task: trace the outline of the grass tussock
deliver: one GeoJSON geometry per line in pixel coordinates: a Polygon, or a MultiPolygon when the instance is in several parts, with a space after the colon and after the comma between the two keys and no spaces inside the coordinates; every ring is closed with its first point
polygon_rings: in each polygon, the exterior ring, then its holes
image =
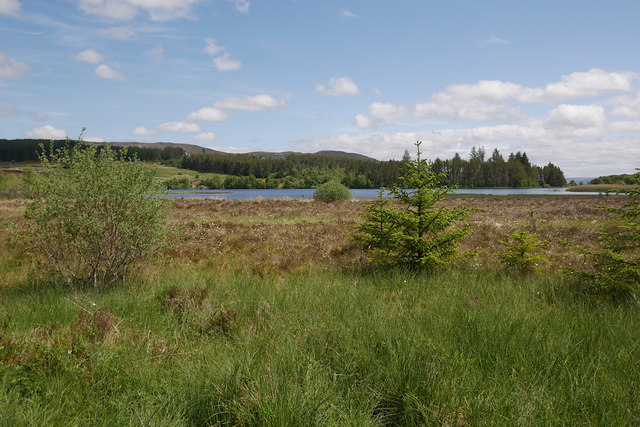
{"type": "MultiPolygon", "coordinates": [[[[357,201],[333,205],[308,201],[177,201],[171,227],[178,232],[164,262],[147,266],[140,279],[101,292],[91,289],[73,290],[35,275],[3,245],[0,254],[0,425],[93,425],[97,424],[212,425],[483,425],[544,424],[635,425],[640,423],[640,374],[634,367],[640,357],[640,320],[636,301],[614,304],[604,299],[582,297],[561,274],[561,265],[583,262],[562,244],[562,240],[597,248],[593,233],[611,220],[597,205],[623,203],[619,198],[578,198],[446,200],[447,204],[465,203],[475,209],[469,217],[477,229],[462,243],[464,251],[477,253],[460,268],[430,273],[367,270],[364,255],[349,239],[364,205],[357,201]],[[516,277],[505,274],[495,253],[501,249],[498,239],[522,228],[550,241],[542,274],[516,277]]],[[[19,221],[23,205],[0,202],[0,221],[19,221]]]]}

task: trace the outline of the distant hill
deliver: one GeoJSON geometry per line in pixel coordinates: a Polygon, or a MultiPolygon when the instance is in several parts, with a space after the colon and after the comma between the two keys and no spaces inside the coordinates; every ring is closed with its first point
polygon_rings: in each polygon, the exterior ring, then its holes
{"type": "MultiPolygon", "coordinates": [[[[376,160],[374,159],[360,154],[340,151],[324,150],[310,154],[327,156],[342,157],[347,158],[355,160],[376,160]]],[[[292,154],[308,154],[306,153],[296,152],[292,151],[278,152],[271,152],[260,151],[256,152],[251,152],[246,154],[256,155],[260,157],[271,158],[285,158],[292,154]]]]}
{"type": "Polygon", "coordinates": [[[344,157],[356,160],[376,160],[372,158],[367,156],[365,156],[360,154],[340,151],[326,150],[322,150],[324,151],[319,151],[313,154],[322,155],[333,156],[344,157]]]}
{"type": "Polygon", "coordinates": [[[104,145],[108,144],[112,146],[133,146],[143,148],[157,148],[162,149],[166,147],[171,147],[182,148],[186,152],[193,154],[224,154],[222,152],[192,144],[165,142],[154,142],[150,143],[136,142],[96,142],[82,141],[88,145],[104,145]]]}
{"type": "MultiPolygon", "coordinates": [[[[0,139],[0,161],[27,161],[38,160],[39,144],[49,146],[50,140],[44,139],[21,138],[12,140],[0,139]]],[[[168,142],[138,142],[134,141],[108,142],[94,142],[83,140],[84,145],[102,146],[108,144],[115,147],[129,146],[152,151],[158,150],[162,150],[168,147],[181,149],[190,155],[201,154],[236,154],[234,153],[228,153],[192,144],[168,142]]],[[[293,154],[311,154],[346,158],[352,160],[376,160],[369,157],[359,154],[340,151],[330,151],[326,150],[315,153],[305,153],[290,151],[276,152],[260,151],[245,153],[263,158],[283,159],[293,154]]],[[[57,148],[65,145],[68,142],[64,139],[52,141],[57,148]]],[[[150,159],[138,153],[141,159],[146,160],[150,159]]]]}
{"type": "MultiPolygon", "coordinates": [[[[168,146],[172,147],[181,148],[190,154],[229,154],[224,152],[211,149],[192,144],[164,142],[153,142],[149,143],[137,142],[108,142],[112,146],[133,146],[143,148],[164,148],[168,146]]],[[[328,156],[343,157],[355,160],[376,160],[360,154],[340,151],[324,150],[312,154],[328,156]]],[[[279,152],[257,151],[255,152],[244,153],[266,158],[285,158],[292,154],[308,154],[306,153],[290,151],[279,152]]],[[[107,142],[93,142],[83,141],[89,145],[105,145],[107,142]]]]}

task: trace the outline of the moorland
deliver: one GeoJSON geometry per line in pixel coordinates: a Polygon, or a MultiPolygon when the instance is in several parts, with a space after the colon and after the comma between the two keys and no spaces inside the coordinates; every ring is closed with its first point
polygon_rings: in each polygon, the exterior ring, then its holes
{"type": "Polygon", "coordinates": [[[89,288],[72,288],[37,273],[27,254],[10,248],[10,223],[21,227],[26,200],[0,200],[0,423],[6,425],[220,425],[440,425],[531,424],[634,425],[640,423],[640,319],[634,299],[621,302],[587,292],[567,272],[566,267],[580,268],[586,259],[566,242],[598,250],[597,232],[614,226],[611,214],[597,206],[623,206],[625,196],[566,196],[445,199],[446,206],[466,205],[475,231],[460,242],[461,251],[474,254],[450,267],[429,272],[372,269],[362,248],[351,238],[366,202],[358,200],[330,204],[309,200],[177,200],[170,202],[170,244],[156,262],[144,265],[138,278],[102,291],[89,288]],[[507,273],[497,257],[504,236],[521,228],[549,241],[544,251],[548,258],[533,275],[507,273]]]}

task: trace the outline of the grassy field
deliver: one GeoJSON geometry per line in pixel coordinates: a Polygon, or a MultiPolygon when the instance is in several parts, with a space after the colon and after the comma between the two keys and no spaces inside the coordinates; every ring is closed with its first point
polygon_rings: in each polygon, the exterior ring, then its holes
{"type": "Polygon", "coordinates": [[[564,266],[581,264],[583,259],[559,243],[563,240],[596,248],[595,231],[610,225],[610,217],[598,205],[622,205],[624,197],[583,197],[447,199],[450,206],[462,203],[473,208],[470,218],[477,229],[461,243],[463,250],[477,254],[452,269],[428,274],[400,270],[381,272],[368,269],[364,254],[349,238],[363,208],[361,200],[334,205],[302,200],[176,200],[171,215],[172,244],[161,261],[145,267],[139,279],[105,292],[68,289],[33,272],[28,261],[7,248],[8,222],[20,224],[24,201],[0,201],[0,425],[422,425],[534,424],[637,425],[640,421],[640,319],[636,302],[618,304],[582,295],[563,273],[564,266]],[[495,255],[505,234],[524,227],[551,241],[546,250],[550,260],[535,277],[513,277],[504,273],[495,255]]]}
{"type": "Polygon", "coordinates": [[[611,192],[626,191],[631,190],[638,187],[636,185],[616,184],[586,184],[588,185],[583,185],[568,187],[566,191],[573,192],[602,192],[600,193],[611,192]]]}
{"type": "Polygon", "coordinates": [[[202,179],[206,179],[216,177],[220,177],[223,181],[227,175],[222,174],[212,173],[198,172],[193,170],[185,169],[162,165],[156,165],[157,169],[157,178],[163,181],[173,178],[181,178],[186,177],[191,180],[202,179]]]}

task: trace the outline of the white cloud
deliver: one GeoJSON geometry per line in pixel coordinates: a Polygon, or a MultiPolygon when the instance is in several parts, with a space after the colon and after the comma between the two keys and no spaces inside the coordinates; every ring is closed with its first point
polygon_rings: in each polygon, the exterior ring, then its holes
{"type": "Polygon", "coordinates": [[[453,102],[465,102],[469,100],[494,101],[516,100],[525,103],[537,103],[554,102],[579,98],[594,97],[609,92],[632,91],[634,81],[637,77],[636,73],[624,72],[607,72],[603,70],[594,68],[586,72],[577,72],[562,76],[561,81],[547,84],[544,88],[532,88],[509,82],[483,80],[473,84],[457,84],[446,87],[444,91],[434,94],[431,98],[433,102],[441,104],[453,102]]]}
{"type": "Polygon", "coordinates": [[[242,68],[242,61],[230,59],[230,56],[228,52],[224,52],[222,56],[214,59],[213,61],[216,67],[220,71],[233,71],[242,68]]]}
{"type": "Polygon", "coordinates": [[[579,128],[599,127],[603,126],[606,121],[604,107],[597,105],[581,105],[561,104],[550,111],[547,123],[554,126],[564,127],[579,128]]]}
{"type": "Polygon", "coordinates": [[[14,107],[10,106],[5,106],[7,107],[0,107],[0,116],[5,115],[11,115],[15,114],[15,110],[14,107]]]}
{"type": "Polygon", "coordinates": [[[169,132],[176,133],[183,133],[200,132],[202,131],[199,125],[182,121],[180,122],[166,122],[161,124],[157,127],[157,131],[169,132]]]}
{"type": "Polygon", "coordinates": [[[16,0],[0,0],[0,15],[4,15],[16,17],[20,15],[21,9],[21,4],[16,0]]]}
{"type": "Polygon", "coordinates": [[[361,129],[368,129],[373,128],[378,126],[377,124],[372,118],[362,114],[357,114],[354,122],[355,126],[361,129]]]}
{"type": "Polygon", "coordinates": [[[140,127],[135,128],[131,133],[135,135],[148,136],[153,135],[157,133],[156,131],[152,129],[148,129],[142,126],[138,126],[140,127]]]}
{"type": "Polygon", "coordinates": [[[634,120],[632,121],[616,121],[608,123],[606,131],[614,133],[640,133],[640,120],[634,120]]]}
{"type": "Polygon", "coordinates": [[[607,104],[614,105],[611,111],[611,115],[616,116],[625,116],[629,118],[636,119],[640,119],[640,96],[633,98],[629,96],[621,96],[617,97],[614,97],[608,100],[607,99],[607,104]]]}
{"type": "MultiPolygon", "coordinates": [[[[428,101],[403,110],[400,105],[393,108],[388,104],[384,104],[393,114],[381,114],[377,117],[370,112],[367,121],[361,113],[356,119],[356,126],[363,128],[368,128],[392,124],[397,124],[402,115],[424,118],[446,118],[477,121],[511,121],[524,117],[522,107],[514,104],[552,103],[572,99],[596,97],[611,92],[627,92],[633,89],[633,83],[638,77],[637,73],[625,72],[608,72],[595,68],[585,72],[577,72],[562,76],[561,81],[550,83],[541,88],[529,87],[514,83],[495,80],[483,80],[473,84],[456,84],[448,86],[442,91],[431,95],[428,101]]],[[[612,114],[640,118],[640,100],[635,100],[628,97],[618,97],[618,106],[612,110],[612,114]]]]}
{"type": "Polygon", "coordinates": [[[543,125],[546,130],[556,138],[572,138],[577,139],[582,138],[599,136],[603,134],[606,121],[605,112],[603,107],[598,105],[578,105],[562,104],[551,110],[543,125]]]}
{"type": "Polygon", "coordinates": [[[26,64],[18,61],[12,58],[8,58],[0,51],[0,83],[4,80],[15,79],[19,79],[24,77],[27,72],[32,69],[26,64]]]}
{"type": "Polygon", "coordinates": [[[248,13],[250,6],[250,2],[247,0],[228,0],[230,1],[234,4],[237,10],[242,13],[248,13]]]}
{"type": "Polygon", "coordinates": [[[96,64],[104,60],[105,57],[96,51],[92,49],[87,49],[74,56],[76,60],[93,64],[96,64]]]}
{"type": "Polygon", "coordinates": [[[125,75],[113,69],[107,65],[101,64],[95,68],[95,74],[102,78],[109,79],[122,80],[126,80],[127,78],[125,75]]]}
{"type": "Polygon", "coordinates": [[[32,129],[24,134],[27,138],[40,139],[63,139],[67,137],[67,132],[61,129],[57,129],[50,125],[46,125],[39,128],[32,129]]]}
{"type": "Polygon", "coordinates": [[[137,32],[131,28],[127,27],[112,27],[99,30],[100,33],[107,35],[114,38],[124,40],[136,36],[137,32]]]}
{"type": "Polygon", "coordinates": [[[379,96],[383,95],[382,94],[381,90],[375,87],[370,90],[375,94],[379,96]]]}
{"type": "Polygon", "coordinates": [[[164,53],[164,48],[159,45],[149,50],[144,52],[144,55],[158,58],[162,58],[164,53]]]}
{"type": "Polygon", "coordinates": [[[191,113],[187,116],[186,120],[190,121],[205,122],[220,122],[228,120],[228,114],[224,111],[218,108],[212,107],[206,107],[191,113]]]}
{"type": "Polygon", "coordinates": [[[369,116],[365,116],[361,114],[357,114],[355,123],[358,128],[367,129],[387,125],[395,125],[400,123],[398,119],[409,114],[409,110],[407,107],[393,104],[375,102],[370,105],[369,110],[369,116]]]}
{"type": "Polygon", "coordinates": [[[586,72],[576,72],[562,76],[561,81],[548,84],[544,89],[536,88],[523,88],[517,99],[522,102],[548,102],[561,101],[570,99],[594,97],[607,92],[626,92],[632,90],[633,86],[633,81],[638,78],[637,73],[623,72],[619,73],[615,72],[610,73],[603,70],[594,68],[586,72]]]}
{"type": "Polygon", "coordinates": [[[324,95],[339,96],[346,96],[357,95],[361,92],[358,87],[354,81],[347,77],[332,77],[329,81],[327,85],[321,84],[316,85],[316,92],[324,95]]]}
{"type": "Polygon", "coordinates": [[[213,59],[214,64],[218,70],[222,72],[227,71],[233,71],[242,68],[242,62],[238,60],[231,59],[229,52],[226,51],[224,46],[217,45],[215,38],[205,38],[206,45],[203,52],[213,56],[222,53],[222,55],[213,59]]]}
{"type": "Polygon", "coordinates": [[[200,0],[78,0],[78,7],[86,13],[118,20],[130,20],[140,13],[145,12],[148,14],[150,19],[158,21],[165,21],[179,18],[190,17],[192,6],[200,0]]]}
{"type": "Polygon", "coordinates": [[[215,103],[215,107],[220,109],[237,110],[260,111],[271,109],[286,105],[289,102],[287,97],[279,99],[279,100],[268,94],[261,94],[254,96],[248,96],[241,98],[237,98],[231,97],[215,103]]]}
{"type": "Polygon", "coordinates": [[[222,46],[217,45],[215,39],[211,38],[207,38],[205,39],[206,45],[204,49],[204,52],[211,55],[215,55],[223,51],[224,51],[224,47],[222,46]]]}
{"type": "Polygon", "coordinates": [[[356,15],[347,9],[342,9],[339,14],[340,17],[343,18],[347,19],[351,18],[355,18],[358,16],[356,15]]]}
{"type": "Polygon", "coordinates": [[[210,142],[214,141],[216,136],[213,132],[203,132],[198,134],[191,138],[192,143],[193,142],[210,142]]]}

